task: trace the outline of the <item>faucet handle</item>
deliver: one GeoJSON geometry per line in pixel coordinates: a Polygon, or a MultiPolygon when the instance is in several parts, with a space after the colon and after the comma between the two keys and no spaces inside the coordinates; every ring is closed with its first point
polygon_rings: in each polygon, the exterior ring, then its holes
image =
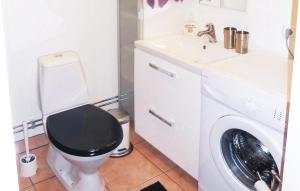
{"type": "Polygon", "coordinates": [[[214,29],[214,24],[212,23],[207,23],[206,26],[207,27],[210,29],[214,29]]]}
{"type": "Polygon", "coordinates": [[[197,36],[202,37],[200,36],[207,35],[209,37],[209,41],[212,43],[216,43],[217,41],[215,31],[214,25],[212,23],[208,23],[206,24],[207,30],[201,31],[200,30],[197,34],[197,36]]]}
{"type": "Polygon", "coordinates": [[[209,23],[205,25],[208,27],[208,31],[211,38],[210,37],[210,42],[215,43],[217,42],[215,31],[215,28],[213,23],[209,23]]]}

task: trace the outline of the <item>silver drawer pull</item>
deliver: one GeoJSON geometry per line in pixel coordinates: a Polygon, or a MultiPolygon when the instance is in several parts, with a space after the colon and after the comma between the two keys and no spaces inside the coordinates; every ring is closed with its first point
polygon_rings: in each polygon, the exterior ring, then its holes
{"type": "Polygon", "coordinates": [[[149,67],[151,67],[151,68],[161,72],[173,78],[177,75],[176,74],[172,72],[170,72],[157,66],[152,63],[149,63],[149,67]]]}
{"type": "Polygon", "coordinates": [[[158,118],[158,119],[166,124],[171,127],[174,126],[174,122],[169,122],[171,121],[167,120],[159,115],[154,111],[151,109],[149,109],[149,113],[153,115],[154,117],[158,118]]]}

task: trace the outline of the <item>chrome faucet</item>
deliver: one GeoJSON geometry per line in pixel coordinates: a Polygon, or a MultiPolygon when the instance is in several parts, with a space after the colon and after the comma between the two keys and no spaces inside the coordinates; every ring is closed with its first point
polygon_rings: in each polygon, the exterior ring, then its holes
{"type": "Polygon", "coordinates": [[[214,43],[218,42],[217,41],[215,33],[215,29],[213,24],[211,23],[209,23],[206,25],[207,29],[208,30],[200,31],[197,33],[197,36],[200,37],[204,35],[207,35],[209,39],[209,42],[214,43]]]}

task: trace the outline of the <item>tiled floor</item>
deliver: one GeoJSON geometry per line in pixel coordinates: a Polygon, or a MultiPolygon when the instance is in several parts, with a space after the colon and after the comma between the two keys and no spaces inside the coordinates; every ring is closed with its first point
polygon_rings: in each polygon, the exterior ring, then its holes
{"type": "MultiPolygon", "coordinates": [[[[109,158],[100,169],[100,172],[103,176],[106,183],[107,190],[112,191],[138,191],[145,187],[154,183],[159,180],[168,191],[197,191],[197,181],[186,173],[152,146],[132,131],[131,132],[131,142],[134,146],[133,152],[128,156],[120,158],[109,158]]],[[[21,191],[66,191],[50,169],[45,159],[48,147],[48,139],[44,134],[33,137],[30,140],[31,153],[37,154],[38,164],[38,169],[37,174],[29,178],[19,177],[19,185],[21,191]]],[[[17,160],[24,154],[24,142],[16,142],[17,160]]]]}

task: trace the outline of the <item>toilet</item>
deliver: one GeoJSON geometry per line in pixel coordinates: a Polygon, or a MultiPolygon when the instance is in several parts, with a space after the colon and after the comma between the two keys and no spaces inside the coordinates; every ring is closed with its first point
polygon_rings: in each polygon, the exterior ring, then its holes
{"type": "Polygon", "coordinates": [[[47,157],[47,161],[50,167],[57,177],[67,190],[72,191],[101,191],[105,190],[104,182],[98,170],[101,165],[121,143],[123,138],[123,134],[122,129],[118,121],[109,113],[89,103],[87,87],[81,65],[80,58],[76,52],[72,51],[62,52],[38,57],[39,73],[40,104],[42,112],[45,131],[49,139],[49,147],[47,157]]]}

